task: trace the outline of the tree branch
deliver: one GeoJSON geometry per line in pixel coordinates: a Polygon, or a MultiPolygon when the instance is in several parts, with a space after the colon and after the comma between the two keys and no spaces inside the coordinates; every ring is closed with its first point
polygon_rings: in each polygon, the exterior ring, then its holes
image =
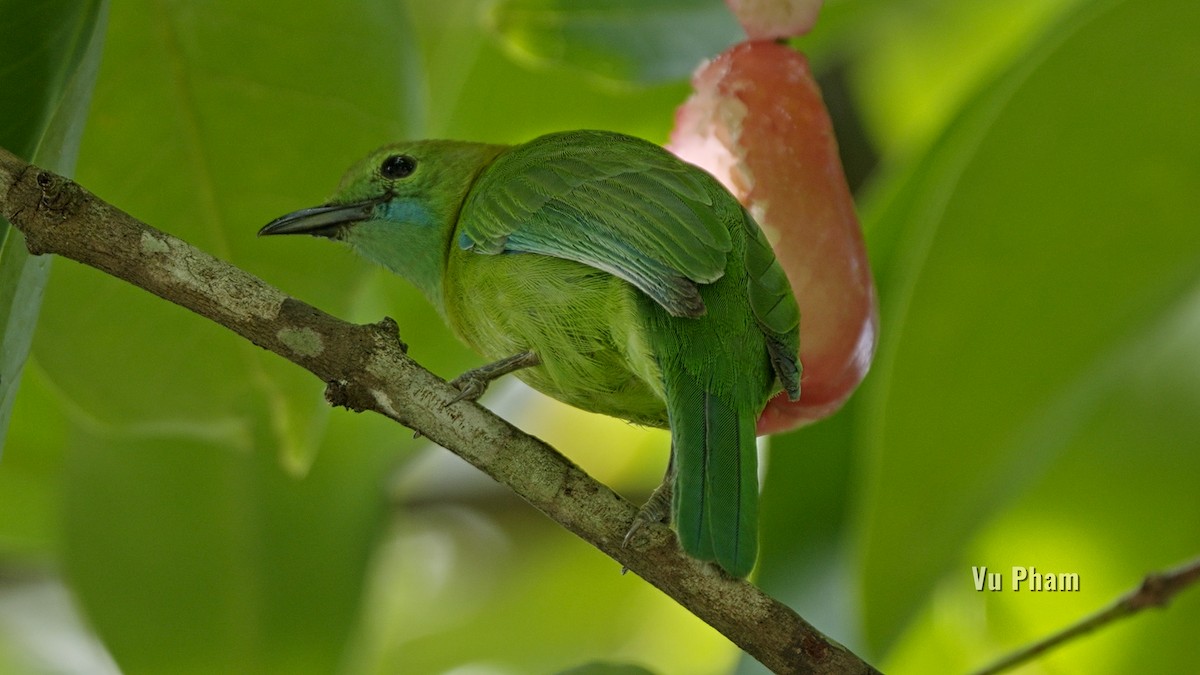
{"type": "Polygon", "coordinates": [[[540,511],[663,591],[776,673],[877,673],[875,669],[749,583],[730,579],[681,553],[673,534],[665,527],[644,528],[634,544],[624,549],[620,543],[637,509],[550,447],[471,402],[449,403],[458,392],[407,357],[391,318],[369,325],[349,324],[288,296],[259,279],[176,238],[148,226],[98,198],[70,180],[35,167],[0,148],[0,213],[24,234],[31,254],[53,253],[92,266],[186,308],[307,369],[326,383],[326,399],[333,405],[381,413],[446,447],[511,489],[540,511]]]}
{"type": "Polygon", "coordinates": [[[1108,607],[1060,631],[1008,655],[978,671],[973,675],[992,675],[1010,670],[1072,640],[1087,634],[1119,619],[1133,615],[1149,607],[1164,607],[1178,593],[1190,585],[1200,581],[1200,557],[1176,569],[1147,575],[1138,587],[1108,607]]]}

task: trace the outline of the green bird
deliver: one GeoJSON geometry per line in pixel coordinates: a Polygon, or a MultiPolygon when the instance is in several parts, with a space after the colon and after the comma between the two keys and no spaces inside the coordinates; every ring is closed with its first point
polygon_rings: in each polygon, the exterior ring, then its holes
{"type": "Polygon", "coordinates": [[[672,451],[666,478],[629,529],[630,536],[644,523],[673,519],[682,549],[697,559],[714,561],[735,577],[747,576],[756,560],[758,497],[755,434],[757,418],[772,395],[783,389],[793,401],[799,397],[799,311],[787,279],[762,231],[738,201],[709,174],[645,140],[601,130],[553,133],[516,146],[437,140],[400,143],[379,149],[350,169],[329,203],[291,213],[266,225],[258,234],[309,234],[338,240],[419,287],[459,338],[492,363],[453,380],[462,398],[477,399],[491,380],[511,371],[534,388],[572,406],[671,431],[672,451]]]}

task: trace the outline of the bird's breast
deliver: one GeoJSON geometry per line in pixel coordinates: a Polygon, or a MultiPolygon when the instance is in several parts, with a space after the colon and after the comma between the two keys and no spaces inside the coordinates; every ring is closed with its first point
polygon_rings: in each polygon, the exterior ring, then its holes
{"type": "Polygon", "coordinates": [[[660,375],[655,357],[645,345],[643,307],[631,285],[607,273],[572,261],[532,253],[481,254],[452,247],[444,281],[446,314],[451,326],[461,339],[491,362],[530,349],[540,356],[544,365],[519,371],[516,375],[539,391],[579,408],[653,426],[667,427],[660,375]]]}

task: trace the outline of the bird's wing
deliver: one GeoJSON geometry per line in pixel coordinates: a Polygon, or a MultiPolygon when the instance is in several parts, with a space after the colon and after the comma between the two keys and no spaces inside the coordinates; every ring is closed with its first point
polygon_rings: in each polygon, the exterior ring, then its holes
{"type": "Polygon", "coordinates": [[[706,311],[696,284],[714,282],[723,275],[731,243],[728,226],[720,217],[727,209],[714,208],[714,179],[650,142],[610,132],[578,131],[547,135],[503,153],[478,179],[464,205],[458,228],[458,246],[485,254],[529,252],[573,260],[610,273],[633,284],[675,316],[700,316],[706,311]]]}

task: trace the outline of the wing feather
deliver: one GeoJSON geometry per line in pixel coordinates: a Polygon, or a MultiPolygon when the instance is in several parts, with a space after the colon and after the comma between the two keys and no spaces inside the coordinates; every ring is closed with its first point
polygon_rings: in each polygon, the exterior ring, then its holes
{"type": "Polygon", "coordinates": [[[482,174],[467,199],[459,224],[459,246],[482,253],[525,252],[561,257],[601,269],[630,282],[676,316],[699,316],[706,311],[696,285],[713,282],[723,275],[732,244],[728,227],[712,204],[719,188],[711,177],[650,142],[610,132],[576,131],[548,135],[505,152],[482,174]]]}

